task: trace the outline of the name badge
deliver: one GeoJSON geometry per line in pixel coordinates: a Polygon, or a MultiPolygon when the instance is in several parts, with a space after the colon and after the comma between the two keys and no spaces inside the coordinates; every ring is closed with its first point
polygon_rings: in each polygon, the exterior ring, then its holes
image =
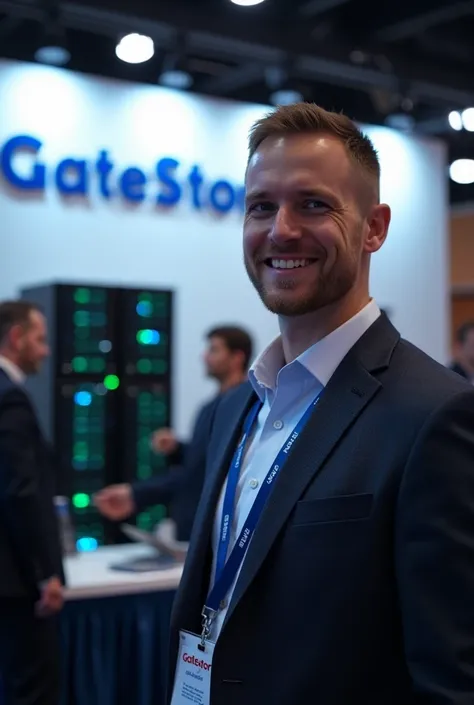
{"type": "Polygon", "coordinates": [[[202,638],[189,632],[180,631],[179,649],[171,705],[210,705],[210,693],[212,662],[215,644],[207,640],[202,647],[202,638]]]}

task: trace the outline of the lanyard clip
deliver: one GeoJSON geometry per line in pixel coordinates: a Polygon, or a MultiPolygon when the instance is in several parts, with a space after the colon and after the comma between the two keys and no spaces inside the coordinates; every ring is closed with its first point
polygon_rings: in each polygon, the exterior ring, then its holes
{"type": "Polygon", "coordinates": [[[217,614],[217,612],[205,606],[202,612],[202,623],[201,642],[198,647],[201,651],[205,651],[205,642],[209,639],[214,621],[217,614]]]}

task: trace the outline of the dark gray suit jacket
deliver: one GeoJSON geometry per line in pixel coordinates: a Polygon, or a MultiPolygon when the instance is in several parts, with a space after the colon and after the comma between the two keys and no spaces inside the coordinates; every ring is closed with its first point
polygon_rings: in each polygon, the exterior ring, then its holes
{"type": "MultiPolygon", "coordinates": [[[[213,658],[211,705],[466,705],[474,702],[474,389],[457,376],[402,339],[384,315],[371,326],[338,367],[275,485],[250,545],[213,658]]],[[[212,528],[217,501],[246,411],[255,398],[250,386],[224,397],[209,427],[206,481],[197,514],[188,558],[172,616],[169,693],[173,684],[179,629],[200,631],[200,614],[210,580],[212,528]]]]}
{"type": "Polygon", "coordinates": [[[55,491],[55,462],[52,449],[43,437],[32,405],[24,389],[10,380],[4,371],[0,369],[0,600],[5,597],[28,597],[34,600],[39,597],[38,584],[54,575],[64,581],[62,558],[58,525],[53,502],[55,491]]]}

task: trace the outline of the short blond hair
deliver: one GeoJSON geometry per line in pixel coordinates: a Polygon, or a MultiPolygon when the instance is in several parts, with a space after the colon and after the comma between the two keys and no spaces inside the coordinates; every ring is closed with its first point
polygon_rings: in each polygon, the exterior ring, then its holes
{"type": "Polygon", "coordinates": [[[377,193],[380,177],[380,165],[376,149],[368,136],[364,134],[350,118],[340,113],[332,112],[312,103],[297,103],[285,106],[281,106],[255,122],[250,131],[249,140],[249,162],[262,143],[266,138],[299,134],[324,133],[339,139],[343,144],[350,159],[377,183],[377,193]]]}

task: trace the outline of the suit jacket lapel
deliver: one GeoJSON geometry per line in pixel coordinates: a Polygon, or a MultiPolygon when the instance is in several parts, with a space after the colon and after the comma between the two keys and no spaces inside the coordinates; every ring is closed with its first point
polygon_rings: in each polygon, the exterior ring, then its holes
{"type": "Polygon", "coordinates": [[[272,493],[263,511],[251,542],[224,622],[229,620],[235,608],[260,568],[271,547],[305,489],[321,469],[325,460],[344,434],[381,387],[380,381],[371,374],[364,362],[373,370],[387,365],[394,346],[399,336],[386,319],[381,325],[373,324],[377,328],[365,341],[354,347],[336,371],[323,393],[305,429],[295,443],[286,465],[276,480],[272,493]],[[378,328],[392,333],[384,341],[375,336],[375,343],[382,343],[376,350],[372,349],[374,334],[378,328]]]}
{"type": "Polygon", "coordinates": [[[209,586],[211,576],[209,571],[211,539],[217,504],[233,453],[239,439],[246,414],[256,397],[250,384],[241,387],[222,401],[216,417],[213,433],[212,457],[207,472],[206,479],[193,526],[193,539],[190,544],[189,550],[177,600],[172,613],[179,615],[180,627],[192,628],[196,613],[200,615],[209,586]]]}

